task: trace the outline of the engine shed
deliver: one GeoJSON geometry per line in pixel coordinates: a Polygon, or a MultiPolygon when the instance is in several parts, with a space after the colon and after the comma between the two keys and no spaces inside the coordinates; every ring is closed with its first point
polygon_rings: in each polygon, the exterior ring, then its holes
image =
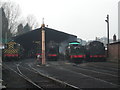
{"type": "MultiPolygon", "coordinates": [[[[44,27],[45,33],[45,45],[47,50],[47,47],[49,43],[49,42],[53,41],[58,44],[59,48],[59,52],[62,53],[64,53],[65,49],[66,45],[67,46],[69,42],[77,40],[77,36],[73,35],[63,32],[53,29],[46,27],[44,27]]],[[[41,34],[42,28],[38,28],[36,29],[23,34],[19,35],[15,37],[13,37],[13,40],[18,43],[22,45],[25,50],[28,51],[32,49],[33,46],[34,48],[34,44],[37,42],[39,42],[41,48],[42,32],[41,34]]]]}

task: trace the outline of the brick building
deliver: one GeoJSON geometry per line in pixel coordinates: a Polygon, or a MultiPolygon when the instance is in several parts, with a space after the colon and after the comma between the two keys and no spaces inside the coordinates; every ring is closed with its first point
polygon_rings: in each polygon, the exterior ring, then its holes
{"type": "Polygon", "coordinates": [[[109,59],[108,60],[115,62],[116,62],[120,61],[120,41],[118,42],[110,43],[109,48],[109,59]]]}

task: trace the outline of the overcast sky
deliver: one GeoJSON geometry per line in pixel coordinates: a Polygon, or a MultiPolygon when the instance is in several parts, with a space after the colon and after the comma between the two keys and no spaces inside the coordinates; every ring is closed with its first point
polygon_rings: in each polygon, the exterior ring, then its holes
{"type": "MultiPolygon", "coordinates": [[[[92,40],[96,38],[94,37],[102,37],[107,36],[107,24],[105,21],[107,14],[111,15],[110,16],[110,38],[112,38],[114,34],[116,34],[118,38],[118,1],[120,1],[120,0],[10,0],[15,2],[18,4],[19,4],[21,11],[21,15],[25,17],[29,15],[29,14],[33,14],[36,18],[40,25],[41,25],[42,21],[42,18],[45,18],[45,24],[49,26],[48,27],[71,34],[75,35],[79,38],[81,38],[84,40],[92,40]]],[[[6,1],[8,0],[4,0],[2,1],[6,1]]]]}

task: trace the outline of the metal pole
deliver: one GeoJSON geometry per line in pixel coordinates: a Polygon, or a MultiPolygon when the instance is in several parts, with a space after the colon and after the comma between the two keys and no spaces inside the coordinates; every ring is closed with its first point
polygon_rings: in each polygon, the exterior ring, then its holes
{"type": "Polygon", "coordinates": [[[109,15],[107,15],[107,19],[108,23],[107,21],[107,26],[108,38],[108,46],[109,44],[109,15]]]}
{"type": "Polygon", "coordinates": [[[107,23],[107,57],[109,57],[109,16],[108,14],[106,18],[108,19],[104,21],[108,22],[107,23]]]}

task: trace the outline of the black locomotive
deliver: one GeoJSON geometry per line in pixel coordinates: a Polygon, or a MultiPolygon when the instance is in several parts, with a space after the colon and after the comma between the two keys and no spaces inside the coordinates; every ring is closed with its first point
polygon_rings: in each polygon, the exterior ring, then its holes
{"type": "Polygon", "coordinates": [[[70,61],[70,62],[79,63],[85,61],[105,61],[106,59],[105,47],[103,43],[99,41],[93,41],[88,44],[89,45],[82,46],[81,43],[80,43],[76,41],[72,41],[74,42],[70,42],[68,46],[66,48],[66,59],[70,61]]]}
{"type": "Polygon", "coordinates": [[[27,57],[30,58],[36,58],[38,54],[39,55],[42,55],[41,44],[41,42],[39,41],[33,41],[33,45],[29,51],[27,53],[27,57]]]}
{"type": "Polygon", "coordinates": [[[48,62],[50,60],[56,60],[54,61],[58,60],[59,56],[59,48],[58,44],[53,41],[50,41],[47,46],[47,53],[46,54],[48,62]]]}
{"type": "Polygon", "coordinates": [[[106,60],[105,47],[103,43],[99,41],[94,41],[90,42],[86,47],[86,52],[87,50],[86,54],[87,58],[86,60],[89,61],[105,61],[106,60]]]}

